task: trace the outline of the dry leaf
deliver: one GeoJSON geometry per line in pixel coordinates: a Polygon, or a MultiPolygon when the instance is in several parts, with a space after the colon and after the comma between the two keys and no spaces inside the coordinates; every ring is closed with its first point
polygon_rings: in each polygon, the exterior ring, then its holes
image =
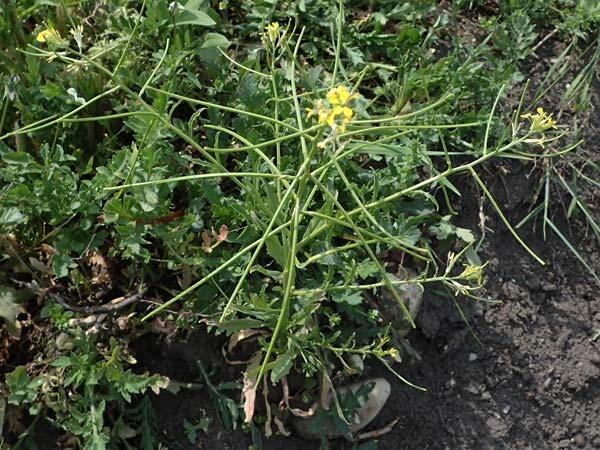
{"type": "Polygon", "coordinates": [[[256,384],[258,372],[257,370],[260,364],[262,353],[261,351],[257,351],[252,357],[244,375],[244,385],[242,391],[242,395],[244,399],[244,405],[243,407],[245,415],[245,422],[250,423],[254,414],[256,395],[256,384]]]}
{"type": "Polygon", "coordinates": [[[252,336],[258,334],[263,333],[263,330],[249,329],[243,329],[231,335],[228,345],[227,350],[230,353],[235,347],[239,342],[252,336]]]}
{"type": "Polygon", "coordinates": [[[93,265],[100,266],[104,268],[108,268],[108,264],[106,260],[101,254],[94,252],[88,252],[88,260],[91,265],[93,265]]]}

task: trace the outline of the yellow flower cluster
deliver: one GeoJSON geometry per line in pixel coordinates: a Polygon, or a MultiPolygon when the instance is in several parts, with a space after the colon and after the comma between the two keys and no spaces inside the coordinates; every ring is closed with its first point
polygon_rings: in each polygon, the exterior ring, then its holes
{"type": "Polygon", "coordinates": [[[542,107],[538,107],[537,110],[537,114],[533,114],[529,113],[527,114],[521,115],[521,118],[528,119],[530,122],[530,132],[535,133],[543,132],[551,128],[557,129],[556,123],[551,115],[546,114],[542,107]]]}
{"type": "Polygon", "coordinates": [[[316,116],[319,124],[327,124],[333,129],[335,134],[339,135],[345,131],[347,123],[352,119],[354,112],[349,104],[352,100],[358,97],[358,93],[351,93],[343,86],[338,86],[327,92],[327,104],[322,100],[318,100],[314,108],[307,108],[307,117],[316,116]]]}
{"type": "Polygon", "coordinates": [[[277,22],[273,22],[266,26],[264,31],[261,35],[261,40],[265,46],[270,44],[275,45],[278,40],[280,32],[280,24],[277,22]]]}
{"type": "Polygon", "coordinates": [[[48,43],[58,43],[62,41],[60,34],[55,28],[50,27],[37,34],[36,39],[37,42],[48,43]]]}

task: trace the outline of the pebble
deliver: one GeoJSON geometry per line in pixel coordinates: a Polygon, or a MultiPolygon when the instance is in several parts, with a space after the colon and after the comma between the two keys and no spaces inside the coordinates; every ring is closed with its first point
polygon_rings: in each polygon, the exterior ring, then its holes
{"type": "Polygon", "coordinates": [[[473,362],[477,360],[478,359],[478,355],[474,353],[469,353],[468,358],[469,362],[473,362]]]}
{"type": "Polygon", "coordinates": [[[580,433],[579,433],[573,437],[573,443],[579,447],[584,447],[586,442],[586,440],[584,436],[580,433]]]}
{"type": "Polygon", "coordinates": [[[464,389],[469,393],[475,395],[479,395],[480,391],[479,390],[475,385],[471,383],[464,389]]]}
{"type": "Polygon", "coordinates": [[[495,388],[498,383],[498,378],[494,375],[487,375],[485,381],[486,386],[490,389],[491,389],[495,388]]]}
{"type": "Polygon", "coordinates": [[[552,377],[547,377],[543,384],[544,389],[548,389],[550,386],[552,382],[552,377]]]}
{"type": "Polygon", "coordinates": [[[488,401],[492,399],[492,397],[490,393],[486,391],[487,392],[483,392],[481,396],[482,400],[488,401]]]}
{"type": "Polygon", "coordinates": [[[576,431],[580,431],[583,427],[584,426],[584,422],[582,418],[580,417],[576,417],[572,422],[570,426],[572,430],[576,431]]]}
{"type": "Polygon", "coordinates": [[[510,411],[510,406],[507,406],[503,408],[502,412],[506,415],[508,415],[510,411]]]}
{"type": "MultiPolygon", "coordinates": [[[[368,383],[373,383],[373,388],[367,395],[366,401],[356,411],[358,420],[349,425],[349,430],[354,433],[368,425],[379,413],[382,410],[390,395],[391,387],[388,381],[382,378],[373,378],[364,380],[341,387],[337,389],[339,395],[345,395],[344,393],[349,391],[355,393],[363,386],[368,383]]],[[[315,421],[318,415],[309,418],[293,417],[292,424],[297,434],[306,439],[311,440],[319,440],[324,432],[326,437],[334,439],[344,435],[332,420],[322,421],[317,428],[315,421]]],[[[325,405],[329,407],[331,400],[331,392],[326,399],[325,405]]],[[[317,409],[318,403],[315,406],[317,409]]]]}
{"type": "Polygon", "coordinates": [[[600,437],[596,437],[592,442],[592,446],[595,448],[600,448],[600,437]]]}

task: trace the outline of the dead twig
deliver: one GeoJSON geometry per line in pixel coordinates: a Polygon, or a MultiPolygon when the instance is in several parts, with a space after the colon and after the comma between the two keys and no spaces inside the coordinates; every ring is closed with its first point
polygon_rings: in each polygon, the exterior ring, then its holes
{"type": "Polygon", "coordinates": [[[139,293],[128,297],[124,296],[118,297],[104,304],[96,306],[78,306],[69,304],[59,295],[55,293],[48,293],[48,296],[66,309],[75,312],[89,315],[93,314],[110,313],[123,308],[141,299],[143,295],[139,293]]]}
{"type": "Polygon", "coordinates": [[[393,427],[394,427],[400,419],[399,417],[394,420],[388,424],[381,428],[368,432],[362,433],[357,436],[355,440],[364,440],[379,437],[392,431],[393,427]]]}

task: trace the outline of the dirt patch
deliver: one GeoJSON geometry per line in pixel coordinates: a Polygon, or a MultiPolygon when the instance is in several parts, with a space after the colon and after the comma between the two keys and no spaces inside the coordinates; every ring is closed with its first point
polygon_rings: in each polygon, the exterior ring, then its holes
{"type": "MultiPolygon", "coordinates": [[[[517,449],[600,448],[600,404],[595,400],[600,392],[600,346],[589,339],[600,325],[600,303],[597,296],[598,288],[572,255],[557,239],[540,240],[539,231],[523,230],[522,237],[548,265],[540,266],[533,261],[498,221],[487,225],[495,231],[488,238],[484,255],[489,262],[486,298],[503,300],[501,304],[470,303],[465,308],[482,346],[475,341],[453,307],[430,297],[421,317],[434,317],[439,324],[436,328],[421,328],[412,341],[424,359],[405,374],[412,380],[429,388],[426,395],[397,386],[394,402],[402,422],[402,427],[381,441],[380,449],[393,449],[400,438],[405,449],[465,449],[482,448],[517,449]]],[[[478,214],[478,194],[464,191],[462,217],[475,221],[478,214]]],[[[576,239],[596,270],[600,269],[600,259],[592,242],[576,239]]],[[[524,168],[506,176],[506,183],[513,187],[526,173],[524,168]]],[[[524,204],[513,207],[508,217],[514,220],[522,216],[524,204]]],[[[502,187],[494,189],[501,198],[502,187]]]]}

